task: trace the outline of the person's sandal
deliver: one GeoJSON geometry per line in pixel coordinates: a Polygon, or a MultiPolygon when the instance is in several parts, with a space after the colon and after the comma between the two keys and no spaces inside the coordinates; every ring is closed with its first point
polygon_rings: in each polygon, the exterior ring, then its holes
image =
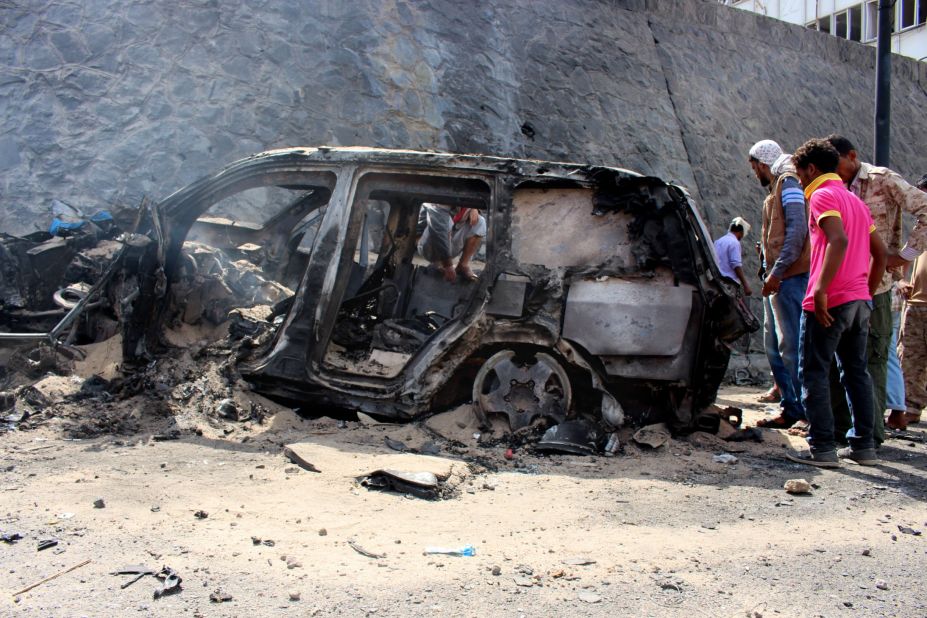
{"type": "Polygon", "coordinates": [[[794,425],[797,421],[797,419],[791,419],[783,415],[780,415],[776,417],[768,419],[762,419],[756,422],[756,427],[771,429],[788,429],[794,425]]]}
{"type": "Polygon", "coordinates": [[[804,420],[798,420],[792,427],[787,430],[787,434],[800,437],[807,437],[809,432],[810,426],[808,422],[804,420]]]}
{"type": "Polygon", "coordinates": [[[781,396],[779,392],[778,387],[775,385],[767,391],[761,395],[757,397],[757,401],[761,403],[777,403],[781,400],[781,396]]]}

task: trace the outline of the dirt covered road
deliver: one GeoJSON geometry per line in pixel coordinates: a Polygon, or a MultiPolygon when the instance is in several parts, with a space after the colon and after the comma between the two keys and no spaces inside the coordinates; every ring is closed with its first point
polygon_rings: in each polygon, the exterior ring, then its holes
{"type": "MultiPolygon", "coordinates": [[[[302,417],[263,401],[262,423],[226,421],[195,414],[180,419],[121,407],[136,420],[114,433],[75,431],[74,417],[113,414],[92,401],[67,408],[71,424],[52,418],[31,428],[0,433],[0,531],[23,538],[0,546],[0,615],[59,616],[539,616],[562,615],[605,616],[927,616],[927,538],[927,447],[923,428],[887,442],[882,466],[821,471],[788,463],[781,456],[792,437],[766,430],[764,443],[722,443],[714,436],[699,434],[650,450],[626,439],[619,457],[538,456],[519,449],[507,460],[504,447],[478,447],[461,416],[428,426],[377,425],[302,417]],[[443,499],[433,501],[369,490],[355,479],[369,471],[390,468],[430,470],[446,477],[443,499]],[[174,569],[182,579],[180,592],[153,599],[162,582],[149,575],[123,588],[135,576],[111,574],[127,565],[174,569]],[[385,444],[385,437],[417,450],[429,441],[441,451],[434,458],[397,452],[385,444]],[[473,545],[475,557],[424,555],[427,546],[457,548],[473,545]],[[813,484],[811,495],[791,496],[782,489],[784,481],[803,477],[813,484]],[[305,471],[283,456],[283,446],[291,445],[320,472],[305,471]],[[16,592],[85,561],[90,562],[23,593],[16,592]],[[717,464],[712,457],[727,450],[738,462],[717,464]],[[42,540],[57,540],[57,545],[38,551],[42,540]],[[441,437],[456,430],[458,443],[441,437]]],[[[752,400],[756,391],[731,387],[723,391],[721,404],[743,406],[748,423],[764,413],[752,400]]],[[[71,378],[56,378],[62,394],[71,378]]]]}

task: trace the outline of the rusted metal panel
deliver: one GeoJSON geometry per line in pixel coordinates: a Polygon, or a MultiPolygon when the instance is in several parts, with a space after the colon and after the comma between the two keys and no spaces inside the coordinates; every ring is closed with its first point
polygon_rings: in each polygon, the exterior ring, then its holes
{"type": "Polygon", "coordinates": [[[513,195],[514,212],[511,231],[513,256],[520,262],[552,268],[602,264],[606,260],[618,258],[623,267],[631,267],[633,263],[628,227],[632,217],[619,211],[594,215],[593,194],[592,189],[568,188],[527,188],[518,190],[513,195]]]}

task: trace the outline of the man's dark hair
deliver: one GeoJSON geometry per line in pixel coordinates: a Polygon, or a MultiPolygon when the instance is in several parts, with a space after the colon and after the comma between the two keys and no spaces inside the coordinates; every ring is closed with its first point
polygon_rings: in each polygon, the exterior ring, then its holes
{"type": "Polygon", "coordinates": [[[927,190],[927,174],[925,174],[916,182],[916,187],[922,190],[927,190]]]}
{"type": "Polygon", "coordinates": [[[847,138],[837,134],[831,134],[826,139],[837,151],[840,156],[846,156],[852,150],[856,150],[855,146],[847,138]]]}
{"type": "Polygon", "coordinates": [[[743,233],[743,226],[741,225],[732,223],[730,226],[729,231],[737,233],[743,233]]]}
{"type": "Polygon", "coordinates": [[[794,164],[797,168],[806,169],[813,164],[821,173],[830,173],[835,171],[837,167],[839,159],[839,153],[831,144],[827,139],[816,138],[812,138],[799,147],[793,155],[792,159],[794,164]]]}

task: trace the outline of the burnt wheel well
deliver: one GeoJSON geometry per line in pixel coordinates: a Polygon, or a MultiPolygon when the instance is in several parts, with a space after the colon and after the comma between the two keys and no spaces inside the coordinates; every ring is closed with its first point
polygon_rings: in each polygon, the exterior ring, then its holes
{"type": "Polygon", "coordinates": [[[544,353],[554,358],[566,372],[573,390],[573,399],[571,415],[598,409],[601,404],[601,394],[593,388],[591,376],[587,370],[570,362],[553,348],[539,345],[520,343],[495,343],[482,346],[470,355],[461,363],[432,400],[431,410],[442,410],[470,402],[472,395],[473,383],[482,365],[495,354],[504,350],[514,350],[517,357],[530,357],[538,353],[544,353]]]}

